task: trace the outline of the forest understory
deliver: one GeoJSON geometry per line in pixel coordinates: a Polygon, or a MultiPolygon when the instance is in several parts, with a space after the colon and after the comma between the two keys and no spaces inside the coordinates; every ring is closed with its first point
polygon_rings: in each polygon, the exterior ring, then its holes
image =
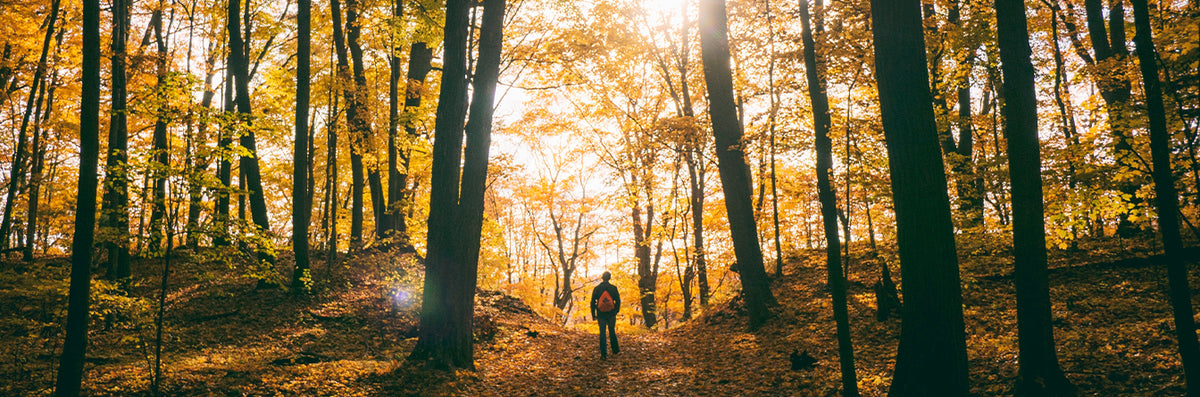
{"type": "MultiPolygon", "coordinates": [[[[697,318],[665,331],[624,324],[619,327],[621,354],[600,360],[594,326],[564,327],[537,315],[524,302],[498,291],[478,291],[475,319],[477,371],[439,372],[405,361],[415,343],[421,267],[410,257],[369,250],[327,270],[320,262],[313,271],[319,281],[312,297],[296,297],[283,290],[262,289],[218,261],[204,262],[190,252],[177,252],[167,300],[162,359],[164,395],[259,395],[461,395],[465,396],[762,395],[831,396],[840,394],[837,348],[821,250],[806,250],[788,256],[783,277],[775,277],[771,286],[781,305],[767,324],[751,332],[739,298],[704,309],[697,318]],[[816,365],[793,371],[788,358],[795,350],[813,355],[816,365]]],[[[1059,362],[1081,395],[1120,396],[1174,396],[1186,393],[1167,299],[1165,271],[1152,238],[1084,242],[1073,251],[1051,251],[1050,285],[1059,362]]],[[[0,272],[0,395],[51,395],[65,310],[68,266],[66,258],[51,258],[28,265],[10,261],[0,272]]],[[[162,259],[135,261],[133,280],[125,287],[94,280],[92,318],[83,393],[96,396],[150,396],[156,303],[162,259]]],[[[1011,258],[999,239],[959,239],[972,394],[983,396],[1010,394],[1017,375],[1017,337],[1011,258]]],[[[875,296],[869,286],[878,279],[878,260],[868,259],[867,247],[855,245],[850,266],[849,304],[859,389],[866,396],[886,395],[900,331],[898,318],[877,322],[875,296]]],[[[1200,274],[1193,262],[1190,271],[1193,289],[1200,274]]],[[[884,250],[879,261],[896,256],[884,250]]]]}

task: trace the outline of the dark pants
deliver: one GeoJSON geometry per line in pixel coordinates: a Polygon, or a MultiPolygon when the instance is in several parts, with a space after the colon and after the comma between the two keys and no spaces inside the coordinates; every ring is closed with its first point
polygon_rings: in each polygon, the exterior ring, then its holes
{"type": "Polygon", "coordinates": [[[606,331],[608,334],[608,338],[611,342],[613,355],[618,354],[620,350],[615,332],[615,315],[602,315],[597,316],[599,328],[600,353],[601,357],[607,357],[606,346],[606,331]]]}

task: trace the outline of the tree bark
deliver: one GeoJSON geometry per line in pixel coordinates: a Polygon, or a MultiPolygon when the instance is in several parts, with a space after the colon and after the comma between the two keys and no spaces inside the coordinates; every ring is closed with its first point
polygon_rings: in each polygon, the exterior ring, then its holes
{"type": "Polygon", "coordinates": [[[1155,191],[1158,214],[1158,223],[1167,260],[1168,284],[1179,349],[1189,396],[1200,396],[1200,344],[1197,339],[1194,316],[1188,279],[1188,263],[1184,255],[1179,223],[1178,194],[1171,168],[1170,133],[1167,129],[1162,89],[1160,85],[1156,51],[1154,47],[1148,6],[1146,0],[1132,0],[1134,11],[1136,33],[1134,37],[1148,110],[1155,191]]]}
{"type": "Polygon", "coordinates": [[[836,193],[831,183],[832,167],[832,141],[829,135],[831,124],[828,99],[824,86],[824,77],[819,74],[815,40],[811,26],[807,0],[800,0],[799,5],[799,14],[802,30],[801,35],[806,76],[814,123],[817,184],[826,241],[826,251],[828,282],[831,292],[834,318],[836,325],[842,381],[843,396],[858,396],[858,391],[854,363],[854,355],[850,332],[846,295],[846,279],[842,272],[837,224],[836,193]]]}
{"type": "Polygon", "coordinates": [[[700,0],[699,19],[702,59],[708,91],[711,119],[715,138],[719,173],[725,195],[726,205],[738,268],[743,288],[743,297],[749,312],[751,329],[764,324],[771,315],[768,308],[778,305],[769,288],[755,221],[750,171],[745,158],[743,135],[733,94],[725,0],[700,0]]]}
{"type": "Polygon", "coordinates": [[[100,39],[99,26],[100,5],[98,0],[84,0],[82,14],[82,83],[80,109],[80,145],[78,191],[71,258],[72,262],[64,344],[55,387],[55,395],[67,397],[80,395],[87,341],[87,331],[89,319],[89,306],[91,259],[96,221],[97,177],[99,150],[100,39]]]}
{"type": "Polygon", "coordinates": [[[894,375],[890,396],[968,395],[967,359],[961,298],[961,290],[946,179],[937,139],[937,127],[932,106],[922,33],[921,4],[918,0],[876,1],[871,3],[876,67],[881,113],[887,147],[897,226],[897,235],[905,302],[902,312],[903,319],[894,375]]]}
{"type": "Polygon", "coordinates": [[[438,107],[433,154],[428,245],[420,335],[409,359],[429,360],[434,367],[474,369],[472,321],[477,275],[494,97],[499,70],[505,2],[501,0],[485,0],[479,47],[479,59],[474,75],[470,117],[466,125],[466,147],[464,152],[462,123],[466,110],[468,15],[469,3],[465,0],[448,0],[446,8],[445,42],[442,91],[438,107]],[[459,174],[460,164],[462,181],[460,194],[459,174]]]}
{"type": "Polygon", "coordinates": [[[1016,388],[1018,395],[1039,396],[1073,395],[1072,387],[1059,367],[1055,349],[1048,282],[1040,151],[1037,130],[1037,104],[1034,69],[1032,63],[1024,0],[997,0],[995,4],[999,49],[1006,101],[1002,107],[1012,193],[1014,272],[1017,303],[1019,362],[1019,370],[1016,388]]]}
{"type": "Polygon", "coordinates": [[[292,198],[293,202],[292,231],[292,239],[295,262],[291,284],[293,292],[306,292],[307,283],[311,281],[310,269],[308,233],[311,214],[311,196],[309,192],[309,128],[308,123],[311,89],[310,85],[311,79],[311,0],[298,0],[297,22],[298,26],[296,88],[295,133],[293,151],[293,181],[292,198]]]}

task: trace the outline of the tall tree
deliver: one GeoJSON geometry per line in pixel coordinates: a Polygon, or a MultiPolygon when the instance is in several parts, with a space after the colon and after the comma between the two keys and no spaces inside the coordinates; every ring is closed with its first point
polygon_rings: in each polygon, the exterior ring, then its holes
{"type": "Polygon", "coordinates": [[[769,288],[755,221],[750,173],[745,157],[745,147],[742,139],[743,133],[734,98],[730,62],[726,5],[725,0],[701,0],[699,14],[702,63],[708,91],[710,114],[715,139],[719,173],[725,195],[725,200],[739,273],[741,277],[744,300],[749,311],[751,328],[755,328],[763,324],[770,316],[769,308],[778,305],[769,288]]]}
{"type": "Polygon", "coordinates": [[[169,106],[169,95],[166,91],[168,87],[168,58],[166,38],[163,32],[163,18],[164,2],[160,0],[158,6],[151,18],[151,23],[154,33],[157,52],[156,61],[156,98],[157,103],[155,124],[153,138],[152,165],[151,172],[153,180],[151,205],[152,209],[150,221],[150,236],[149,243],[150,249],[156,251],[161,248],[164,229],[163,221],[166,214],[166,187],[169,163],[168,129],[169,117],[167,113],[169,106]]]}
{"type": "Polygon", "coordinates": [[[310,63],[311,57],[311,0],[299,0],[297,18],[298,27],[296,89],[295,134],[293,149],[293,159],[292,198],[293,202],[292,231],[292,239],[295,262],[291,286],[294,292],[304,291],[306,282],[311,278],[308,273],[310,268],[308,234],[311,211],[311,196],[308,191],[309,149],[309,132],[308,121],[311,89],[310,85],[311,79],[310,63]]]}
{"type": "Polygon", "coordinates": [[[799,5],[799,13],[802,31],[803,52],[809,96],[811,100],[815,138],[817,185],[826,242],[826,256],[828,275],[828,281],[831,291],[838,343],[844,396],[858,396],[858,391],[854,363],[854,355],[850,332],[846,295],[846,280],[842,270],[840,254],[840,244],[838,236],[836,194],[830,180],[832,173],[832,141],[829,135],[831,123],[828,99],[825,89],[824,78],[819,72],[816,46],[809,14],[808,0],[800,0],[799,5]]]}
{"type": "Polygon", "coordinates": [[[1188,278],[1188,268],[1183,248],[1179,224],[1178,194],[1176,190],[1170,162],[1171,150],[1170,139],[1171,135],[1167,128],[1162,88],[1159,81],[1158,58],[1153,42],[1149,8],[1146,0],[1132,0],[1135,20],[1135,42],[1147,105],[1149,121],[1155,192],[1158,214],[1158,223],[1167,260],[1169,294],[1173,310],[1179,352],[1183,364],[1188,396],[1200,396],[1200,344],[1197,339],[1192,300],[1188,278]]]}
{"type": "Polygon", "coordinates": [[[1017,302],[1019,374],[1016,389],[1018,395],[1039,396],[1072,395],[1072,387],[1059,367],[1055,349],[1048,282],[1040,149],[1037,131],[1037,105],[1034,70],[1032,63],[1024,0],[997,0],[995,4],[998,42],[1002,70],[1005,101],[1002,108],[1012,194],[1014,275],[1017,302]]]}
{"type": "Polygon", "coordinates": [[[381,218],[386,218],[387,222],[382,222],[377,226],[380,230],[379,238],[391,237],[398,238],[402,236],[392,236],[397,233],[400,222],[405,222],[400,210],[400,200],[404,187],[401,183],[401,172],[399,168],[399,151],[398,142],[400,105],[399,100],[399,87],[401,75],[400,53],[401,49],[397,35],[396,29],[403,15],[403,2],[399,0],[392,0],[392,24],[393,28],[390,36],[389,51],[389,113],[387,154],[388,186],[387,198],[383,206],[385,210],[383,214],[379,214],[381,218]]]}
{"type": "MultiPolygon", "coordinates": [[[[230,40],[229,67],[233,73],[236,94],[235,99],[239,121],[247,127],[253,123],[249,91],[248,63],[246,56],[246,47],[241,34],[239,8],[241,0],[230,0],[228,7],[228,28],[230,40]]],[[[251,218],[260,233],[271,233],[261,178],[254,128],[245,128],[240,134],[240,144],[247,153],[239,158],[239,165],[248,190],[251,218]]],[[[257,248],[259,259],[272,269],[275,257],[269,247],[261,247],[257,248]]],[[[259,287],[270,287],[270,281],[260,280],[259,287]]],[[[268,244],[271,239],[261,239],[258,244],[268,244]]]]}
{"type": "Polygon", "coordinates": [[[55,395],[65,397],[76,396],[80,394],[87,343],[92,250],[96,220],[97,186],[98,182],[99,132],[100,44],[99,21],[100,7],[99,0],[84,0],[82,14],[82,82],[79,125],[80,141],[78,191],[71,258],[72,262],[64,343],[55,388],[55,395]]]}
{"type": "Polygon", "coordinates": [[[505,0],[484,0],[484,10],[479,35],[479,54],[472,80],[473,94],[465,130],[466,142],[465,151],[463,145],[463,121],[466,115],[467,55],[470,5],[467,0],[448,0],[446,7],[443,78],[435,125],[426,267],[419,339],[409,358],[431,361],[436,368],[474,368],[472,321],[477,277],[495,88],[498,79],[501,56],[505,0]]]}
{"type": "Polygon", "coordinates": [[[131,1],[126,0],[114,0],[112,5],[111,66],[111,103],[107,153],[105,169],[106,176],[102,210],[101,235],[108,251],[108,264],[106,278],[117,279],[128,277],[130,260],[129,239],[128,187],[129,183],[128,164],[128,152],[126,70],[127,57],[126,50],[129,29],[131,1]]]}
{"type": "Polygon", "coordinates": [[[362,242],[365,180],[363,158],[370,132],[370,123],[366,101],[367,91],[362,51],[359,41],[361,27],[358,20],[359,12],[359,0],[346,0],[346,38],[352,63],[352,85],[347,88],[346,100],[347,122],[349,127],[351,171],[351,198],[352,202],[351,215],[351,251],[361,248],[362,242]]]}
{"type": "Polygon", "coordinates": [[[891,177],[904,296],[901,334],[890,396],[964,395],[968,393],[967,362],[960,282],[946,179],[938,143],[922,34],[921,4],[919,0],[876,0],[871,2],[877,83],[891,177]]]}

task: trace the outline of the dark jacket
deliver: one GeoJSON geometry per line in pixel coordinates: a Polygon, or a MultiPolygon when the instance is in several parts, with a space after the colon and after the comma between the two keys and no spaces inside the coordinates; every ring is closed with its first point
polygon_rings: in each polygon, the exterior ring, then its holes
{"type": "Polygon", "coordinates": [[[590,306],[593,318],[600,314],[608,316],[615,316],[619,311],[621,304],[621,300],[619,292],[615,286],[606,281],[603,281],[593,289],[590,306]],[[614,302],[614,309],[610,312],[599,313],[597,308],[600,297],[604,291],[608,291],[614,302]]]}

